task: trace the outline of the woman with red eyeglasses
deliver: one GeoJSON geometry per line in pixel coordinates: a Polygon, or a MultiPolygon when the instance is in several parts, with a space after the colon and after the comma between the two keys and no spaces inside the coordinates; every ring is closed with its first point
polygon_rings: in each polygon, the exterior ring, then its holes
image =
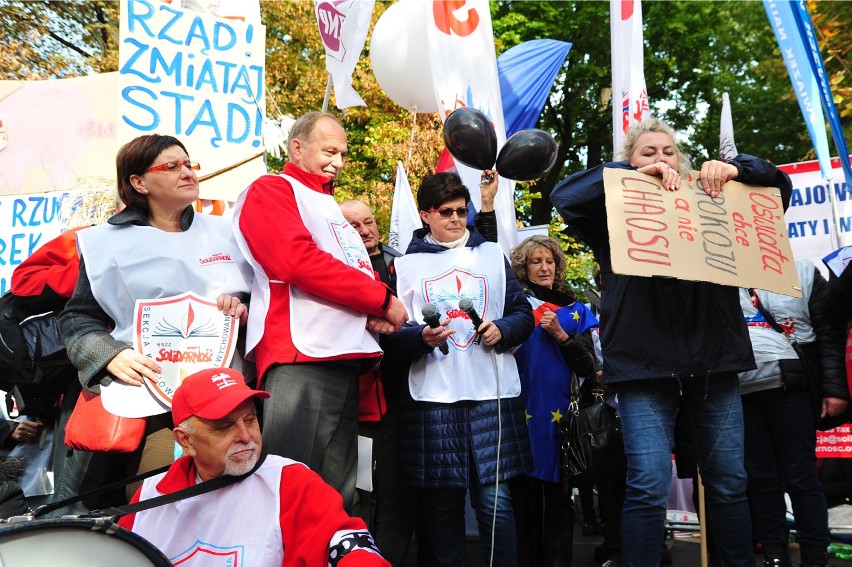
{"type": "MultiPolygon", "coordinates": [[[[70,361],[77,367],[83,389],[100,394],[106,408],[110,409],[109,396],[133,395],[135,417],[147,417],[146,434],[136,452],[116,456],[82,452],[74,457],[78,470],[86,469],[87,480],[69,485],[70,494],[58,494],[59,499],[73,495],[74,488],[95,487],[106,483],[105,473],[117,470],[122,479],[172,462],[174,444],[171,433],[171,416],[167,408],[148,395],[143,384],[146,379],[156,384],[162,368],[151,358],[132,349],[135,301],[163,298],[190,292],[217,301],[217,307],[244,323],[248,312],[242,301],[250,291],[251,273],[235,242],[228,218],[195,213],[193,206],[199,194],[198,163],[191,161],[184,145],[177,138],[153,134],[138,137],[121,147],[116,158],[118,196],[126,207],[103,224],[78,233],[77,240],[81,271],[73,294],[59,320],[70,361]]],[[[126,495],[132,495],[136,486],[129,486],[126,495]]],[[[83,505],[104,505],[103,501],[83,505]]]]}
{"type": "Polygon", "coordinates": [[[477,518],[484,561],[496,566],[517,565],[516,534],[508,480],[531,470],[528,436],[517,367],[509,350],[525,341],[535,327],[530,306],[498,244],[487,241],[474,226],[467,226],[469,191],[454,172],[425,176],[417,192],[417,202],[424,228],[416,230],[405,255],[395,260],[398,296],[416,320],[382,342],[388,357],[400,357],[410,362],[407,394],[403,392],[403,424],[401,454],[403,482],[418,488],[421,496],[417,528],[419,565],[465,565],[465,498],[468,493],[477,518]]]}

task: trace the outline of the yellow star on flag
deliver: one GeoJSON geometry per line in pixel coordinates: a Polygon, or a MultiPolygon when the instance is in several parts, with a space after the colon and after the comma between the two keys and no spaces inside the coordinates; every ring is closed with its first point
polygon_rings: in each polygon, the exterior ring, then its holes
{"type": "Polygon", "coordinates": [[[551,413],[553,417],[552,422],[559,422],[563,416],[562,416],[561,412],[558,409],[554,412],[549,412],[551,413]]]}
{"type": "Polygon", "coordinates": [[[581,317],[580,316],[579,312],[575,310],[575,311],[572,312],[572,316],[575,321],[579,321],[581,317]]]}
{"type": "Polygon", "coordinates": [[[528,413],[528,412],[525,408],[525,415],[527,423],[533,416],[532,415],[528,413]]]}

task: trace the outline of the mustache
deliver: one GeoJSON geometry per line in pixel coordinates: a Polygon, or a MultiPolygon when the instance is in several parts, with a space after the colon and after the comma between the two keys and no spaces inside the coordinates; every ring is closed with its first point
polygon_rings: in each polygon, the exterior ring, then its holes
{"type": "Polygon", "coordinates": [[[232,445],[228,449],[226,453],[226,457],[230,457],[240,452],[248,450],[257,451],[259,447],[257,443],[253,441],[247,443],[237,443],[232,445]]]}

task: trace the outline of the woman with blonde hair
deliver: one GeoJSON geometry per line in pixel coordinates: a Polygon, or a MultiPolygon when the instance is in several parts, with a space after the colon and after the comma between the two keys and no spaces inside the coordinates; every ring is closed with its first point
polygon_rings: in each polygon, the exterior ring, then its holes
{"type": "MultiPolygon", "coordinates": [[[[627,169],[658,177],[666,191],[677,191],[689,173],[688,163],[677,145],[672,128],[654,117],[632,127],[626,135],[622,161],[606,163],[572,175],[558,184],[550,197],[564,219],[592,249],[601,267],[602,296],[600,317],[604,383],[613,388],[618,396],[628,468],[627,492],[622,515],[622,557],[624,565],[653,566],[660,562],[666,507],[671,481],[671,458],[675,416],[681,408],[689,419],[698,462],[706,490],[711,528],[716,540],[715,550],[724,565],[754,567],[744,463],[743,416],[736,373],[756,368],[746,327],[740,308],[737,288],[707,282],[682,280],[670,277],[640,277],[614,273],[612,269],[603,180],[604,168],[627,169]]],[[[708,160],[700,166],[701,188],[714,199],[722,195],[723,185],[730,180],[779,188],[785,209],[793,191],[789,177],[769,162],[742,153],[729,161],[708,160]]]]}

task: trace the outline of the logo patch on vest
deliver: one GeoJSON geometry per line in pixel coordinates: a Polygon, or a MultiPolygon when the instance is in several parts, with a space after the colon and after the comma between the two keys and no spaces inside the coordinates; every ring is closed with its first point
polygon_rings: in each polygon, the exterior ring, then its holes
{"type": "Polygon", "coordinates": [[[341,223],[333,220],[328,220],[329,227],[333,234],[344,255],[347,264],[358,269],[370,276],[374,278],[374,272],[362,240],[352,226],[346,222],[341,223]]]}
{"type": "Polygon", "coordinates": [[[181,565],[187,567],[201,566],[208,567],[243,567],[244,551],[244,546],[219,547],[212,544],[197,540],[191,548],[175,557],[169,558],[175,566],[181,565]]]}
{"type": "Polygon", "coordinates": [[[439,276],[423,280],[423,290],[425,301],[436,305],[442,319],[446,317],[452,318],[449,326],[457,331],[448,338],[459,350],[466,350],[472,343],[475,332],[469,316],[458,307],[459,300],[463,298],[470,299],[476,311],[482,320],[488,320],[490,315],[486,312],[488,303],[488,286],[486,277],[460,268],[453,268],[439,276]]]}

